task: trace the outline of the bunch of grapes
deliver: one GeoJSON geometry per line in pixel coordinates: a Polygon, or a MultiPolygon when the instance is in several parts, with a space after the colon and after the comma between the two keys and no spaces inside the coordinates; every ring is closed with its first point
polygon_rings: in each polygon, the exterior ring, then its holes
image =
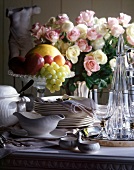
{"type": "Polygon", "coordinates": [[[53,92],[58,91],[60,90],[60,86],[62,86],[62,84],[65,80],[65,79],[70,72],[70,69],[68,65],[59,66],[56,62],[52,62],[51,64],[46,63],[41,69],[40,74],[41,76],[46,78],[46,88],[50,90],[51,93],[55,93],[53,92]]]}

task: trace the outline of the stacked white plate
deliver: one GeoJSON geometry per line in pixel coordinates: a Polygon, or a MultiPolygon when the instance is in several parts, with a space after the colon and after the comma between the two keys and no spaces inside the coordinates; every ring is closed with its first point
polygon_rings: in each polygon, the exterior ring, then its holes
{"type": "Polygon", "coordinates": [[[42,97],[43,102],[34,101],[34,111],[35,111],[40,114],[44,116],[58,114],[63,114],[65,117],[65,119],[59,122],[57,127],[60,128],[75,128],[84,127],[88,126],[93,125],[94,121],[94,119],[86,114],[85,112],[82,112],[75,114],[69,111],[63,106],[56,102],[56,100],[62,98],[62,96],[51,96],[49,97],[42,97]]]}

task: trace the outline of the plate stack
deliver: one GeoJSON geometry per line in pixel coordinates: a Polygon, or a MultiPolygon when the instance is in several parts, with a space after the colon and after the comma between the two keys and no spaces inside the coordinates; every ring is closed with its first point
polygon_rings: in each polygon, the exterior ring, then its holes
{"type": "Polygon", "coordinates": [[[77,113],[73,113],[63,106],[57,102],[57,99],[61,99],[63,97],[61,96],[50,96],[48,97],[43,97],[41,98],[42,102],[38,101],[34,101],[34,111],[44,116],[51,115],[59,114],[63,114],[65,117],[65,119],[60,121],[58,124],[57,128],[78,128],[83,127],[92,126],[94,122],[94,119],[88,115],[84,112],[77,113]]]}

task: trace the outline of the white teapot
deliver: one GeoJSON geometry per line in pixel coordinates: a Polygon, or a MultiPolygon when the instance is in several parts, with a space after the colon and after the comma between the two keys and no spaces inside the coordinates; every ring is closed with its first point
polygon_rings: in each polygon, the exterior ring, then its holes
{"type": "Polygon", "coordinates": [[[19,94],[14,87],[6,85],[0,85],[0,126],[9,126],[13,125],[18,122],[18,119],[12,114],[17,111],[17,103],[20,99],[19,94]]]}

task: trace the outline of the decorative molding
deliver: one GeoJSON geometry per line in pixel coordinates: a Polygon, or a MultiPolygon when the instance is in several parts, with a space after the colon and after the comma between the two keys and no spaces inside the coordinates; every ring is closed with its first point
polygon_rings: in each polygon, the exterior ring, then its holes
{"type": "Polygon", "coordinates": [[[29,169],[36,170],[43,170],[41,169],[50,170],[93,170],[128,170],[134,169],[134,162],[127,160],[126,161],[122,160],[113,160],[112,158],[108,159],[101,159],[94,158],[84,159],[79,157],[78,159],[75,157],[66,157],[65,159],[63,155],[63,157],[53,156],[52,157],[48,155],[49,156],[42,156],[40,157],[39,155],[27,156],[18,156],[10,155],[5,158],[0,160],[0,170],[31,170],[29,169]]]}

